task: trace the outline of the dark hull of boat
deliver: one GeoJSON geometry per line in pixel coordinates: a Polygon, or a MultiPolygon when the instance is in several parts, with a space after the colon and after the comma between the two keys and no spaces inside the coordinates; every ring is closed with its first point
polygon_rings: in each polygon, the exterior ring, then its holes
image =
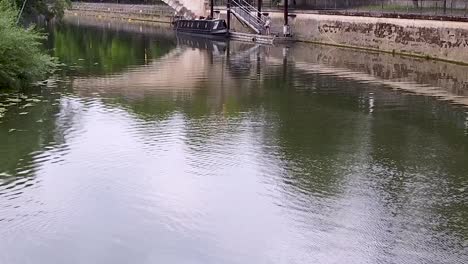
{"type": "Polygon", "coordinates": [[[218,37],[228,37],[228,29],[226,28],[226,24],[224,20],[178,20],[174,22],[174,28],[177,32],[196,35],[200,35],[218,37]]]}

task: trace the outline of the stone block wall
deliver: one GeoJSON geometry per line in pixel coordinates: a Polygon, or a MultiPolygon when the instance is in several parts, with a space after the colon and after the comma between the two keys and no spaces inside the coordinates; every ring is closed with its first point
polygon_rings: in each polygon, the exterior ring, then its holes
{"type": "MultiPolygon", "coordinates": [[[[424,57],[428,57],[468,64],[468,22],[462,22],[419,20],[388,18],[330,15],[298,13],[295,18],[290,18],[290,23],[294,36],[301,41],[351,47],[424,57]]],[[[276,31],[280,31],[283,22],[283,14],[279,12],[271,12],[273,27],[276,31]]],[[[233,18],[233,24],[234,30],[241,31],[247,31],[233,18]]]]}

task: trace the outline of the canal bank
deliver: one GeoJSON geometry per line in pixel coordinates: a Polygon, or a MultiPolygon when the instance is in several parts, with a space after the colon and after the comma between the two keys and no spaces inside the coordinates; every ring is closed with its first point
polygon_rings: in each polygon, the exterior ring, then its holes
{"type": "Polygon", "coordinates": [[[50,24],[47,46],[63,65],[64,72],[53,77],[43,89],[0,94],[0,102],[7,109],[0,122],[0,263],[26,264],[36,262],[52,264],[107,263],[264,263],[380,263],[384,264],[433,263],[447,264],[468,262],[468,195],[468,127],[466,110],[437,99],[386,89],[379,85],[347,78],[338,68],[383,70],[395,63],[402,75],[413,68],[428,64],[405,64],[407,58],[391,61],[388,54],[358,52],[320,45],[266,46],[231,41],[226,44],[180,36],[139,22],[126,23],[96,19],[93,27],[89,17],[81,21],[50,24]]]}
{"type": "MultiPolygon", "coordinates": [[[[468,23],[448,21],[421,20],[390,18],[316,14],[312,13],[295,13],[290,19],[290,23],[294,36],[299,41],[374,51],[418,57],[426,59],[433,59],[462,64],[468,64],[468,23]]],[[[174,12],[168,7],[163,5],[150,6],[146,5],[135,5],[83,3],[74,3],[73,7],[66,14],[71,15],[98,16],[156,22],[169,23],[174,12]]],[[[269,12],[274,27],[279,31],[283,22],[283,14],[279,12],[269,12]]],[[[243,25],[233,18],[232,23],[233,30],[240,32],[248,31],[243,25]]],[[[221,16],[226,18],[226,12],[221,9],[221,16]]]]}
{"type": "MultiPolygon", "coordinates": [[[[268,50],[266,59],[273,64],[284,63],[288,66],[297,67],[298,71],[309,74],[319,73],[336,76],[342,79],[352,80],[364,83],[382,84],[388,89],[397,90],[434,97],[461,105],[468,106],[468,74],[466,66],[451,63],[431,61],[426,59],[359,50],[347,49],[333,46],[302,43],[297,43],[293,45],[264,46],[268,50]]],[[[177,36],[168,24],[134,21],[130,23],[126,20],[75,16],[68,16],[63,20],[68,24],[84,27],[88,26],[97,27],[108,30],[116,30],[136,34],[152,35],[180,41],[182,36],[177,36]]],[[[258,44],[231,41],[230,46],[245,46],[249,52],[242,53],[247,57],[256,55],[258,44]]],[[[188,60],[187,65],[192,64],[188,60]]]]}
{"type": "MultiPolygon", "coordinates": [[[[366,17],[338,15],[330,15],[306,13],[297,13],[290,17],[290,23],[294,37],[299,41],[304,42],[373,51],[417,57],[428,59],[434,59],[468,65],[468,23],[462,22],[403,19],[396,18],[366,17]]],[[[270,12],[269,15],[272,19],[272,24],[276,26],[276,31],[280,31],[283,23],[283,14],[279,12],[270,12]]],[[[236,20],[232,19],[233,29],[237,31],[246,31],[245,27],[236,20]]],[[[226,16],[225,11],[222,16],[226,16]]]]}

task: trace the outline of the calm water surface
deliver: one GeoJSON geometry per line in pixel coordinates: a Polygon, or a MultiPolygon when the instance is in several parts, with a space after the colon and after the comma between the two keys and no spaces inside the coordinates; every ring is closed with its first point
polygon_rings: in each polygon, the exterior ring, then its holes
{"type": "MultiPolygon", "coordinates": [[[[66,66],[42,89],[0,94],[0,263],[12,264],[41,263],[53,264],[74,263],[428,263],[468,263],[468,116],[466,108],[441,100],[394,89],[396,84],[375,81],[372,77],[314,62],[301,52],[330,56],[323,47],[262,47],[236,43],[211,42],[178,36],[163,28],[101,22],[97,25],[73,22],[52,28],[49,41],[52,51],[66,66]]],[[[423,89],[416,83],[400,82],[410,88],[423,89]]],[[[367,68],[350,58],[347,64],[367,68]]]]}

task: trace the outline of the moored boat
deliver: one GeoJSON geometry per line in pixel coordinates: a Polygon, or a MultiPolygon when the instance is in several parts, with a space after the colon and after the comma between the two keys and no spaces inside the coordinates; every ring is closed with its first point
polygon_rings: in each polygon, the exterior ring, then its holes
{"type": "Polygon", "coordinates": [[[179,32],[204,35],[224,37],[228,36],[228,31],[226,22],[222,19],[202,20],[193,20],[181,19],[173,22],[175,30],[179,32]]]}

